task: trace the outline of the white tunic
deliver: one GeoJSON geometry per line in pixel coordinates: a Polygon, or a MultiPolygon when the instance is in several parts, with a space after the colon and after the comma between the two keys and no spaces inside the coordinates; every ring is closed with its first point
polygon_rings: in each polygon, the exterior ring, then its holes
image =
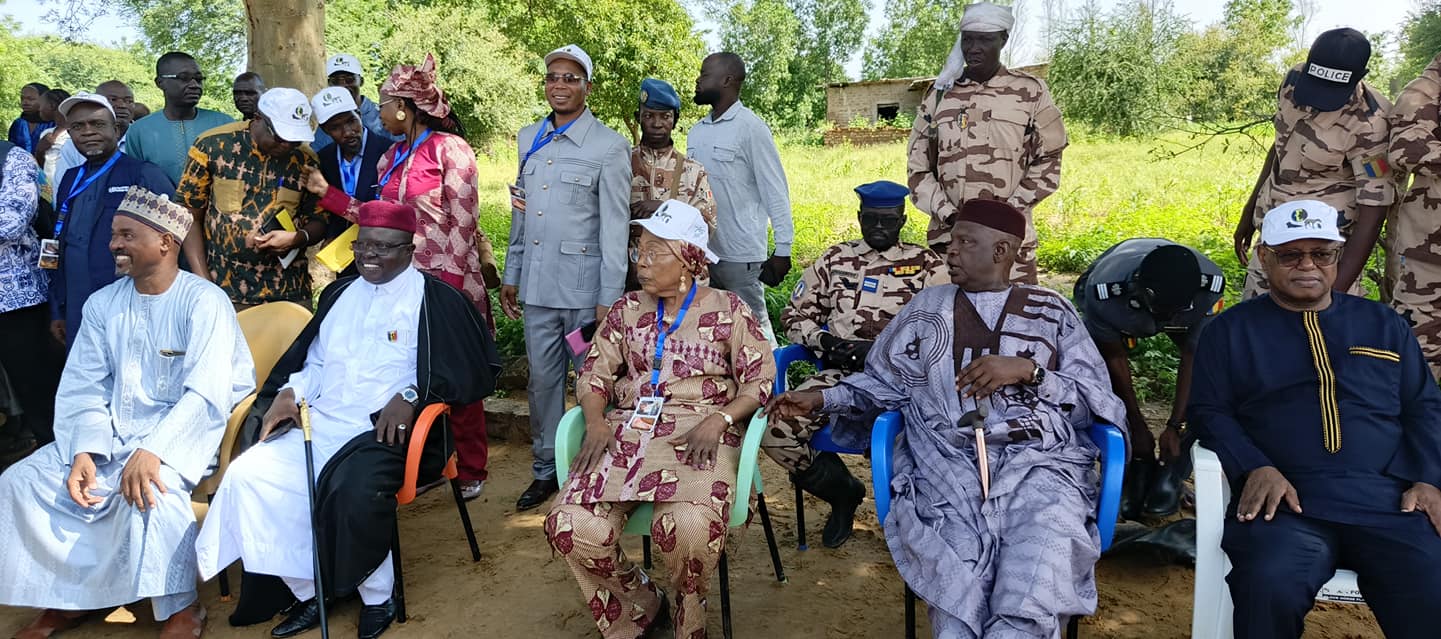
{"type": "Polygon", "coordinates": [[[163,620],[194,599],[197,573],[192,546],[197,530],[188,492],[200,481],[217,452],[231,408],[254,388],[253,364],[228,298],[221,288],[183,271],[169,289],[160,295],[140,295],[128,276],[95,292],[84,305],[83,320],[57,390],[55,441],[0,475],[0,538],[6,541],[0,556],[0,604],[74,610],[91,610],[127,604],[146,597],[156,597],[155,618],[163,620]],[[121,472],[133,452],[143,448],[161,458],[161,479],[168,491],[153,510],[143,513],[125,502],[119,487],[121,472]],[[94,508],[81,508],[70,499],[65,485],[75,454],[90,453],[97,467],[97,495],[105,500],[94,508]]]}
{"type": "MultiPolygon", "coordinates": [[[[399,391],[416,382],[419,317],[424,293],[424,277],[411,266],[391,281],[377,286],[358,278],[344,290],[329,311],[307,353],[303,369],[291,375],[285,387],[294,389],[297,401],[304,397],[310,405],[315,471],[317,477],[330,457],[357,435],[373,431],[370,415],[382,409],[399,391]]],[[[196,545],[202,577],[207,579],[240,558],[249,572],[279,576],[291,580],[310,580],[313,576],[312,539],[302,437],[298,428],[255,446],[232,462],[213,500],[196,545]]],[[[376,592],[389,593],[387,582],[374,584],[376,592]]],[[[373,577],[388,579],[388,571],[379,569],[373,577]]]]}

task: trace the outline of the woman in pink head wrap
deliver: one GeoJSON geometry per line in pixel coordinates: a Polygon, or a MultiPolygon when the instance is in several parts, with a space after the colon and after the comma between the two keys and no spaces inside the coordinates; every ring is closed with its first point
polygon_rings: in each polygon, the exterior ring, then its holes
{"type": "MultiPolygon", "coordinates": [[[[475,153],[462,136],[464,131],[436,81],[436,61],[429,53],[421,66],[398,65],[380,88],[379,108],[382,123],[389,133],[406,136],[404,141],[395,143],[382,157],[377,166],[378,184],[377,199],[412,205],[418,214],[414,258],[417,269],[443,280],[462,291],[493,325],[487,289],[500,284],[491,242],[477,224],[478,191],[475,153]]],[[[479,496],[488,455],[482,402],[452,409],[452,422],[463,492],[467,500],[479,496]]],[[[326,182],[317,170],[307,175],[306,188],[321,197],[320,207],[355,223],[361,202],[326,182]]]]}

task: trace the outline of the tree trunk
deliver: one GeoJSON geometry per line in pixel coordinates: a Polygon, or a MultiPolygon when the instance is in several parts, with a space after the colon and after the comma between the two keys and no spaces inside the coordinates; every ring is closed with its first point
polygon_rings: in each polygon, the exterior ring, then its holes
{"type": "Polygon", "coordinates": [[[324,0],[245,0],[248,19],[248,69],[261,75],[267,87],[290,87],[311,95],[325,86],[324,0]]]}

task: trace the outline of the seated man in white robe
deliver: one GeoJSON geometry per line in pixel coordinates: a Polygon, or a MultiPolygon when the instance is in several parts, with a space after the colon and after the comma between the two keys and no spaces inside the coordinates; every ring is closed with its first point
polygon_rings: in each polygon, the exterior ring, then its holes
{"type": "MultiPolygon", "coordinates": [[[[358,275],[340,278],[322,292],[317,313],[279,362],[259,394],[255,411],[264,411],[257,443],[231,464],[214,499],[196,545],[202,575],[207,579],[240,558],[247,572],[240,607],[248,612],[231,618],[232,625],[247,625],[271,619],[279,606],[256,613],[251,598],[272,601],[270,581],[252,575],[277,576],[300,603],[271,632],[272,637],[293,637],[319,624],[303,435],[297,427],[300,401],[308,401],[317,481],[316,497],[325,595],[330,599],[357,591],[362,602],[358,636],[367,639],[383,634],[396,615],[391,596],[394,573],[390,555],[396,503],[405,463],[408,432],[422,406],[437,401],[459,406],[480,400],[492,390],[498,362],[490,334],[472,304],[457,289],[412,267],[417,212],[408,205],[373,200],[360,206],[354,252],[358,275]]],[[[447,430],[439,424],[426,441],[427,457],[443,462],[449,441],[447,430]]],[[[422,477],[438,475],[439,465],[422,462],[422,477]]]]}
{"type": "Polygon", "coordinates": [[[255,387],[252,361],[227,294],[213,284],[178,268],[177,255],[193,219],[187,210],[141,187],[131,187],[113,219],[110,246],[121,278],[90,295],[84,306],[81,323],[60,382],[55,412],[55,440],[0,475],[0,604],[47,609],[35,621],[14,635],[20,639],[39,639],[81,624],[86,614],[151,598],[155,619],[163,622],[161,639],[195,639],[203,632],[205,613],[197,601],[197,570],[193,546],[197,531],[189,491],[202,479],[217,453],[231,408],[255,387]]]}

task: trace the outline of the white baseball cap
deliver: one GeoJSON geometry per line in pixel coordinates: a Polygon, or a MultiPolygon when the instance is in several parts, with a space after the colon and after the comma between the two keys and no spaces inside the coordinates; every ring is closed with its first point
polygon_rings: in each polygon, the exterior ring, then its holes
{"type": "Polygon", "coordinates": [[[588,81],[592,79],[593,75],[593,70],[591,58],[586,52],[577,45],[570,44],[553,51],[546,55],[544,61],[547,66],[557,59],[569,59],[579,64],[583,69],[588,81]]]}
{"type": "Polygon", "coordinates": [[[359,76],[363,75],[360,61],[354,56],[349,54],[341,53],[328,58],[326,62],[326,77],[338,72],[344,72],[353,74],[359,76]]]}
{"type": "Polygon", "coordinates": [[[1311,239],[1344,242],[1345,238],[1340,234],[1337,223],[1339,214],[1335,208],[1323,202],[1315,200],[1297,200],[1282,204],[1270,210],[1264,217],[1261,232],[1261,241],[1265,245],[1274,247],[1298,240],[1311,239]]]}
{"type": "Polygon", "coordinates": [[[663,239],[683,241],[703,249],[708,261],[714,263],[719,261],[718,256],[708,248],[709,228],[699,210],[695,207],[683,202],[672,199],[662,203],[651,217],[645,219],[632,221],[631,224],[639,226],[656,236],[663,239]]]}
{"type": "Polygon", "coordinates": [[[68,118],[71,110],[77,105],[84,103],[94,104],[102,106],[114,117],[115,113],[113,107],[110,103],[107,98],[99,94],[81,91],[74,94],[62,101],[57,110],[64,116],[68,118]]]}
{"type": "Polygon", "coordinates": [[[306,96],[296,89],[280,87],[270,89],[260,96],[258,103],[258,111],[266,117],[277,135],[285,141],[309,143],[315,139],[311,123],[312,109],[306,96]]]}
{"type": "Polygon", "coordinates": [[[319,125],[323,125],[335,116],[344,113],[356,112],[358,108],[349,90],[342,87],[326,87],[311,98],[310,103],[313,109],[315,120],[319,125]]]}

